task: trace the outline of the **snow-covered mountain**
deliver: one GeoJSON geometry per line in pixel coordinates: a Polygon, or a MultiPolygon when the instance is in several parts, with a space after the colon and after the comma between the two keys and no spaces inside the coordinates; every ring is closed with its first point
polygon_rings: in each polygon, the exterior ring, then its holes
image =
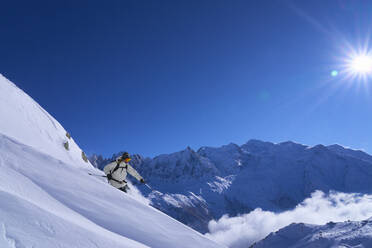
{"type": "Polygon", "coordinates": [[[91,176],[87,173],[102,175],[100,171],[95,169],[87,160],[83,152],[62,126],[30,97],[12,83],[0,75],[0,244],[0,248],[29,247],[38,247],[42,248],[59,247],[73,248],[78,247],[156,247],[160,248],[169,247],[225,247],[210,240],[190,228],[148,205],[147,201],[133,185],[131,194],[125,194],[107,184],[105,178],[91,176]]]}
{"type": "Polygon", "coordinates": [[[211,219],[218,219],[225,214],[232,216],[247,213],[258,207],[269,211],[280,211],[293,208],[318,189],[324,192],[331,190],[342,192],[372,193],[372,157],[364,152],[345,148],[339,145],[324,146],[320,145],[312,147],[292,142],[275,143],[251,140],[241,146],[232,143],[221,147],[202,147],[197,152],[188,147],[182,151],[167,155],[161,155],[152,159],[136,155],[132,163],[141,174],[148,181],[155,191],[150,192],[147,188],[140,188],[143,194],[152,200],[152,205],[184,223],[203,233],[208,231],[208,224],[211,219]]]}
{"type": "Polygon", "coordinates": [[[253,248],[293,248],[306,247],[327,248],[332,247],[345,248],[349,248],[353,247],[358,248],[365,248],[372,247],[372,218],[364,221],[350,221],[338,223],[330,222],[325,225],[312,225],[300,223],[298,224],[292,224],[274,233],[272,233],[264,239],[251,246],[253,248]]]}

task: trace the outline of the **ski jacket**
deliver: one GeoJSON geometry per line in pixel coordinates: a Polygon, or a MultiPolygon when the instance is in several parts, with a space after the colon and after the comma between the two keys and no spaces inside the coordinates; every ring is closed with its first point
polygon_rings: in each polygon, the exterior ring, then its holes
{"type": "Polygon", "coordinates": [[[126,186],[127,184],[126,178],[128,173],[140,181],[142,178],[138,172],[130,165],[124,161],[120,162],[119,166],[117,167],[118,163],[117,161],[113,161],[104,167],[104,173],[109,177],[108,175],[110,174],[112,178],[111,180],[108,180],[111,185],[117,188],[121,188],[126,186]]]}

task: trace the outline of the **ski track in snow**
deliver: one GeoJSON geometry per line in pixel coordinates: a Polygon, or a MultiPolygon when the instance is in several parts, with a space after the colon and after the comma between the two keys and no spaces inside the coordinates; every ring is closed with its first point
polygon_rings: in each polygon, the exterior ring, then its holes
{"type": "Polygon", "coordinates": [[[44,114],[50,121],[56,130],[57,130],[57,128],[56,124],[55,124],[53,119],[52,118],[40,105],[36,104],[36,107],[44,113],[44,114]]]}

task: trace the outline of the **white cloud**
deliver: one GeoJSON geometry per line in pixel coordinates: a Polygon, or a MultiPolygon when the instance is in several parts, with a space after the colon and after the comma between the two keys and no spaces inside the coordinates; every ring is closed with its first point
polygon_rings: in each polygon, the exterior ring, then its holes
{"type": "Polygon", "coordinates": [[[292,223],[325,224],[330,221],[339,222],[350,220],[363,220],[372,216],[372,195],[351,194],[335,192],[331,192],[327,195],[320,191],[315,191],[310,198],[306,199],[294,209],[280,213],[276,213],[268,211],[264,211],[258,208],[247,214],[235,217],[229,217],[226,215],[222,217],[217,221],[213,220],[209,223],[209,233],[205,235],[211,239],[226,245],[231,248],[244,248],[248,247],[253,243],[262,239],[272,232],[274,232],[292,223]]]}

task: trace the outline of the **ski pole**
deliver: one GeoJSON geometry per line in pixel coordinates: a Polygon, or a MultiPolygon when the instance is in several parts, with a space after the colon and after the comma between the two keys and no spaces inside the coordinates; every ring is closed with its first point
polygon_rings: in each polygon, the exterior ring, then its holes
{"type": "Polygon", "coordinates": [[[90,175],[100,177],[106,177],[108,176],[94,174],[90,173],[87,173],[90,175]]]}
{"type": "Polygon", "coordinates": [[[146,182],[145,186],[146,186],[151,190],[153,190],[146,182]]]}

